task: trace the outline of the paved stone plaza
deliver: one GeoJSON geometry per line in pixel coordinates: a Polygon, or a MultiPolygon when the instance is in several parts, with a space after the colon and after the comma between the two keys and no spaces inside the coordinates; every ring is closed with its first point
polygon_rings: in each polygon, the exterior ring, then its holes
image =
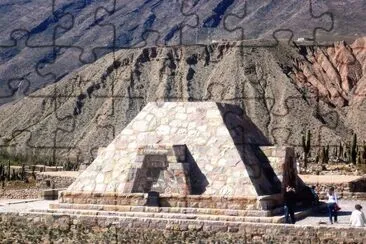
{"type": "MultiPolygon", "coordinates": [[[[338,205],[342,208],[341,209],[338,215],[338,223],[333,224],[332,226],[342,226],[346,227],[349,226],[349,221],[351,213],[354,209],[355,204],[360,204],[365,210],[366,208],[366,200],[340,200],[338,205]]],[[[326,210],[324,210],[319,213],[315,213],[297,222],[296,225],[314,225],[312,226],[319,225],[330,225],[326,210]]]]}

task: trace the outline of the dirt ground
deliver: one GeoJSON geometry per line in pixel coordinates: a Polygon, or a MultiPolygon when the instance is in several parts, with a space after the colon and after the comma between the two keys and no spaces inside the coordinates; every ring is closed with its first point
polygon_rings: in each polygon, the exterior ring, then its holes
{"type": "Polygon", "coordinates": [[[0,199],[32,199],[39,198],[41,193],[42,189],[38,187],[35,180],[30,180],[30,182],[26,183],[22,181],[13,181],[5,182],[4,187],[2,187],[2,183],[0,183],[0,199]]]}

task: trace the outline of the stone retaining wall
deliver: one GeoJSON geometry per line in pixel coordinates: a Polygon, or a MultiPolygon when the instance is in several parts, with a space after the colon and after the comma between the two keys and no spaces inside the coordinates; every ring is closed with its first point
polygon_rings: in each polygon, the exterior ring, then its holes
{"type": "Polygon", "coordinates": [[[53,186],[56,188],[66,188],[70,186],[75,180],[75,177],[71,177],[66,175],[65,176],[59,175],[54,175],[47,173],[41,172],[37,172],[36,175],[37,182],[37,186],[41,188],[49,188],[53,186]]]}
{"type": "Polygon", "coordinates": [[[220,242],[229,243],[365,243],[366,237],[365,228],[326,227],[320,226],[300,226],[272,224],[243,223],[229,222],[183,220],[168,220],[164,219],[100,217],[41,214],[28,214],[4,213],[0,216],[0,240],[9,243],[15,242],[20,243],[26,242],[37,243],[70,243],[74,242],[97,243],[189,243],[200,241],[204,243],[220,242]]]}
{"type": "Polygon", "coordinates": [[[358,185],[356,182],[347,182],[345,183],[336,183],[338,184],[323,183],[309,184],[309,186],[314,185],[316,186],[316,190],[321,200],[322,199],[327,199],[327,193],[329,190],[329,188],[333,186],[338,195],[339,198],[346,199],[355,199],[362,200],[366,199],[366,192],[352,191],[358,189],[363,189],[361,188],[366,186],[362,185],[366,183],[362,182],[361,181],[358,185]]]}
{"type": "Polygon", "coordinates": [[[357,180],[353,181],[352,180],[349,184],[350,191],[355,192],[366,192],[366,176],[363,177],[357,180]]]}
{"type": "MultiPolygon", "coordinates": [[[[350,200],[366,200],[366,192],[337,192],[338,196],[339,199],[350,200]]],[[[319,193],[319,196],[321,200],[326,200],[328,199],[327,194],[328,193],[324,191],[319,193]]]]}

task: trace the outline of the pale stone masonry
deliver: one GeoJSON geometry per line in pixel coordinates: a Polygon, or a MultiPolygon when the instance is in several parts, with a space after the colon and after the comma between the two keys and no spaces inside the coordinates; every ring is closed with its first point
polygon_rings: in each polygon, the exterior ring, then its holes
{"type": "Polygon", "coordinates": [[[315,226],[311,225],[305,226],[272,224],[266,223],[253,223],[222,221],[207,221],[193,220],[144,218],[138,217],[92,216],[85,216],[61,214],[14,213],[0,213],[0,240],[6,240],[10,243],[73,243],[78,240],[87,243],[129,243],[133,242],[150,243],[193,243],[199,241],[203,243],[328,243],[366,243],[365,228],[349,228],[333,226],[315,226]]]}
{"type": "Polygon", "coordinates": [[[171,194],[189,195],[191,193],[191,189],[189,179],[189,164],[186,160],[186,145],[156,145],[143,146],[138,148],[137,153],[136,160],[133,167],[129,171],[125,186],[124,192],[130,192],[134,193],[143,192],[154,191],[171,194]]]}
{"type": "MultiPolygon", "coordinates": [[[[92,198],[98,198],[98,203],[103,203],[100,198],[117,196],[133,193],[144,193],[154,190],[163,194],[177,194],[174,198],[188,197],[190,199],[197,199],[191,195],[199,195],[210,199],[226,197],[230,197],[235,204],[234,208],[238,208],[255,199],[260,199],[264,201],[277,199],[281,189],[282,173],[280,169],[284,165],[287,151],[280,149],[277,165],[275,170],[268,159],[260,148],[269,145],[268,140],[243,112],[238,106],[211,102],[164,102],[162,103],[149,103],[114,140],[109,146],[100,150],[96,159],[61,196],[60,201],[74,203],[89,203],[93,202],[92,198]],[[86,198],[77,202],[75,198],[86,198]]],[[[287,162],[287,168],[292,169],[294,162],[287,162]]]]}

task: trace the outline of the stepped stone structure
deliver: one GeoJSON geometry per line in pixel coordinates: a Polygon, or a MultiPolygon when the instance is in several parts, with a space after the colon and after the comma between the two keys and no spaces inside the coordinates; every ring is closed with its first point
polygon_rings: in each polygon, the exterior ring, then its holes
{"type": "Polygon", "coordinates": [[[293,158],[293,151],[286,148],[265,147],[270,145],[266,138],[238,106],[211,102],[163,102],[148,104],[114,140],[108,147],[99,150],[99,154],[95,160],[76,180],[68,189],[60,194],[59,203],[73,204],[143,205],[148,191],[156,191],[160,193],[163,205],[170,206],[242,209],[254,208],[265,209],[272,208],[279,204],[281,200],[282,181],[291,181],[296,184],[296,170],[293,158]],[[280,168],[285,169],[290,173],[283,174],[280,168]]]}
{"type": "Polygon", "coordinates": [[[128,175],[131,176],[126,181],[124,192],[130,192],[134,193],[154,191],[166,193],[186,195],[190,193],[189,171],[188,170],[189,164],[186,160],[186,149],[185,145],[172,145],[168,146],[156,145],[151,145],[138,148],[135,164],[129,171],[128,175]]]}

